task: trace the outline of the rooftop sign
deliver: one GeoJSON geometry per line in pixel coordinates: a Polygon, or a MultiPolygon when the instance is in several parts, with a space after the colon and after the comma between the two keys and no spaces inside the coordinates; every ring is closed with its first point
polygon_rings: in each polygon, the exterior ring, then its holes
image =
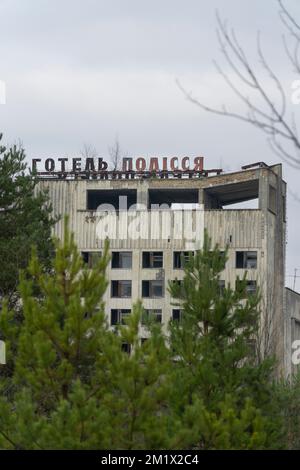
{"type": "Polygon", "coordinates": [[[37,158],[32,160],[32,171],[40,177],[74,179],[78,178],[97,179],[126,179],[147,178],[158,176],[162,178],[175,177],[189,177],[206,176],[210,173],[220,174],[223,170],[219,169],[205,170],[203,166],[204,161],[204,157],[186,157],[151,157],[147,159],[144,157],[131,158],[127,157],[122,159],[121,166],[122,169],[116,169],[110,170],[107,162],[102,158],[57,158],[59,159],[48,158],[43,161],[37,158]]]}

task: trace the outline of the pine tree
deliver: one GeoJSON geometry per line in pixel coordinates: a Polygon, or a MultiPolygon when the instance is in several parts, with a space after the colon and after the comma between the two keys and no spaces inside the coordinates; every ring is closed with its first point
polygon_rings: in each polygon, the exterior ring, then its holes
{"type": "Polygon", "coordinates": [[[142,309],[140,302],[135,306],[126,326],[121,324],[115,331],[108,327],[104,312],[103,295],[107,287],[105,271],[109,258],[107,245],[96,267],[91,270],[84,264],[66,224],[63,243],[56,242],[56,252],[51,273],[45,273],[34,250],[28,270],[21,275],[20,289],[23,303],[24,319],[22,323],[15,323],[15,314],[5,306],[0,316],[0,327],[6,341],[8,360],[13,364],[14,374],[1,383],[0,418],[0,446],[4,448],[25,449],[118,449],[161,448],[168,445],[168,418],[164,410],[167,406],[167,388],[168,352],[159,325],[149,325],[149,339],[142,344],[139,338],[142,309]],[[124,344],[131,348],[131,355],[121,349],[124,344]],[[40,295],[36,296],[36,289],[40,295]]]}
{"type": "MultiPolygon", "coordinates": [[[[255,295],[246,295],[246,278],[237,281],[237,289],[232,289],[229,285],[224,288],[220,287],[220,276],[225,267],[227,252],[221,253],[217,245],[213,250],[206,232],[203,249],[190,256],[184,267],[184,277],[182,281],[170,283],[169,290],[177,308],[183,309],[180,322],[173,321],[170,326],[170,345],[174,360],[172,405],[180,419],[190,425],[190,439],[194,439],[194,445],[200,448],[262,448],[276,445],[277,431],[280,426],[279,411],[272,397],[273,390],[272,379],[273,360],[268,359],[258,365],[254,352],[253,343],[258,323],[259,307],[259,292],[255,295]]],[[[185,443],[186,434],[181,442],[185,443]]]]}
{"type": "Polygon", "coordinates": [[[135,449],[155,449],[168,448],[170,444],[170,432],[176,432],[168,412],[168,405],[170,389],[170,383],[168,379],[169,363],[169,354],[160,325],[153,323],[148,324],[147,339],[142,343],[140,338],[141,320],[144,312],[141,304],[137,303],[133,309],[133,313],[128,317],[127,324],[119,328],[121,342],[129,346],[130,354],[122,352],[119,346],[111,359],[110,377],[105,378],[114,392],[108,395],[105,403],[111,413],[111,422],[117,433],[112,440],[110,448],[135,449]]]}
{"type": "MultiPolygon", "coordinates": [[[[53,251],[53,245],[51,235],[51,229],[55,221],[51,215],[52,209],[46,193],[36,191],[37,179],[32,176],[27,168],[25,150],[20,146],[5,147],[0,143],[0,265],[6,269],[0,269],[0,300],[5,296],[8,300],[11,307],[15,307],[18,303],[19,295],[17,291],[19,270],[27,267],[29,261],[32,244],[36,245],[40,260],[45,267],[49,266],[53,251]]],[[[0,133],[0,142],[3,137],[0,133]]]]}

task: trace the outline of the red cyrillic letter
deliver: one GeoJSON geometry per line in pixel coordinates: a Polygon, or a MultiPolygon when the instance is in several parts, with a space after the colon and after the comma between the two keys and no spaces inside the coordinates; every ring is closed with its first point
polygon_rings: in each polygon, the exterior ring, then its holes
{"type": "Polygon", "coordinates": [[[203,171],[203,162],[204,158],[202,157],[196,157],[194,160],[194,171],[203,171]]]}
{"type": "Polygon", "coordinates": [[[190,160],[189,162],[189,157],[184,157],[182,160],[182,168],[184,171],[188,171],[189,170],[190,160]],[[188,162],[187,164],[185,163],[188,162]]]}
{"type": "Polygon", "coordinates": [[[144,158],[142,157],[141,157],[136,160],[136,170],[139,171],[145,171],[146,166],[146,162],[144,158]]]}

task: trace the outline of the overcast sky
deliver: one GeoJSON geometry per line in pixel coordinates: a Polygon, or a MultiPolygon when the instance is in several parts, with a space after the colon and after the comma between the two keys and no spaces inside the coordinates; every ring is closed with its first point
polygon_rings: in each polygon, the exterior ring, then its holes
{"type": "MultiPolygon", "coordinates": [[[[260,29],[263,48],[270,64],[280,77],[288,95],[293,80],[297,79],[286,59],[281,40],[283,28],[278,17],[278,3],[274,0],[127,0],[0,0],[0,79],[6,83],[6,105],[0,105],[0,128],[6,142],[21,140],[25,146],[28,158],[47,157],[77,156],[84,143],[92,144],[103,158],[108,155],[108,148],[118,136],[123,151],[132,156],[167,156],[204,155],[206,168],[220,166],[227,170],[239,170],[241,165],[262,160],[270,164],[279,162],[279,158],[273,155],[263,135],[246,124],[207,114],[186,100],[176,85],[176,78],[196,96],[210,105],[229,104],[238,112],[242,108],[215,70],[212,59],[222,60],[215,34],[216,25],[215,10],[230,22],[253,63],[260,71],[255,49],[256,33],[260,29]]],[[[296,268],[300,269],[299,233],[300,225],[300,204],[288,195],[288,224],[287,275],[291,276],[296,268]]],[[[283,164],[284,177],[292,191],[300,193],[300,173],[283,164]]],[[[285,0],[292,12],[300,16],[300,0],[285,0]]],[[[300,105],[293,105],[293,110],[300,123],[300,105]]],[[[287,285],[292,287],[293,278],[287,276],[287,285]]]]}

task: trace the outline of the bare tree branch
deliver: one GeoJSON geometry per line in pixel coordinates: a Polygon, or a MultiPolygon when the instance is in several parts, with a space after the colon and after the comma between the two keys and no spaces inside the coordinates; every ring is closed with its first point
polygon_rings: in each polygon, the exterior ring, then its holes
{"type": "Polygon", "coordinates": [[[83,158],[96,158],[98,155],[98,153],[95,147],[94,147],[90,144],[84,143],[80,153],[83,158]]]}
{"type": "MultiPolygon", "coordinates": [[[[262,50],[259,32],[256,45],[259,62],[266,78],[271,81],[276,92],[274,96],[272,91],[265,85],[259,77],[254,66],[252,66],[239,42],[233,29],[229,30],[226,21],[222,20],[217,11],[216,15],[217,25],[217,36],[221,52],[227,66],[227,73],[218,63],[214,62],[216,69],[230,89],[245,107],[244,113],[230,110],[223,104],[218,108],[211,107],[203,103],[184,88],[177,79],[177,85],[188,100],[207,112],[237,119],[248,123],[261,130],[266,134],[271,148],[277,156],[294,168],[300,169],[300,145],[295,118],[293,114],[289,115],[287,111],[287,95],[278,77],[269,65],[262,50]],[[251,93],[250,98],[244,90],[248,88],[251,93]]],[[[285,7],[282,0],[278,0],[280,8],[279,15],[284,26],[292,37],[295,43],[292,49],[288,46],[286,38],[283,37],[284,49],[296,72],[300,74],[300,62],[299,58],[300,40],[300,25],[297,21],[285,7]]]]}
{"type": "MultiPolygon", "coordinates": [[[[125,156],[122,150],[117,136],[113,144],[113,145],[108,147],[109,162],[112,170],[121,170],[122,158],[125,156]]],[[[98,158],[99,154],[96,148],[90,144],[84,143],[80,151],[81,156],[86,159],[87,158],[98,158]]]]}
{"type": "Polygon", "coordinates": [[[114,170],[120,170],[121,163],[122,157],[123,156],[118,138],[116,136],[114,144],[108,148],[108,152],[110,157],[110,161],[114,170]]]}
{"type": "Polygon", "coordinates": [[[279,15],[282,22],[287,31],[294,41],[293,47],[289,46],[286,39],[283,34],[283,42],[285,51],[296,73],[300,73],[300,59],[299,55],[300,43],[300,25],[286,8],[283,3],[282,0],[278,0],[280,8],[279,15]]]}
{"type": "Polygon", "coordinates": [[[282,20],[287,26],[290,32],[298,39],[300,39],[300,23],[298,23],[284,5],[282,0],[278,0],[281,9],[280,12],[280,16],[282,20]]]}

